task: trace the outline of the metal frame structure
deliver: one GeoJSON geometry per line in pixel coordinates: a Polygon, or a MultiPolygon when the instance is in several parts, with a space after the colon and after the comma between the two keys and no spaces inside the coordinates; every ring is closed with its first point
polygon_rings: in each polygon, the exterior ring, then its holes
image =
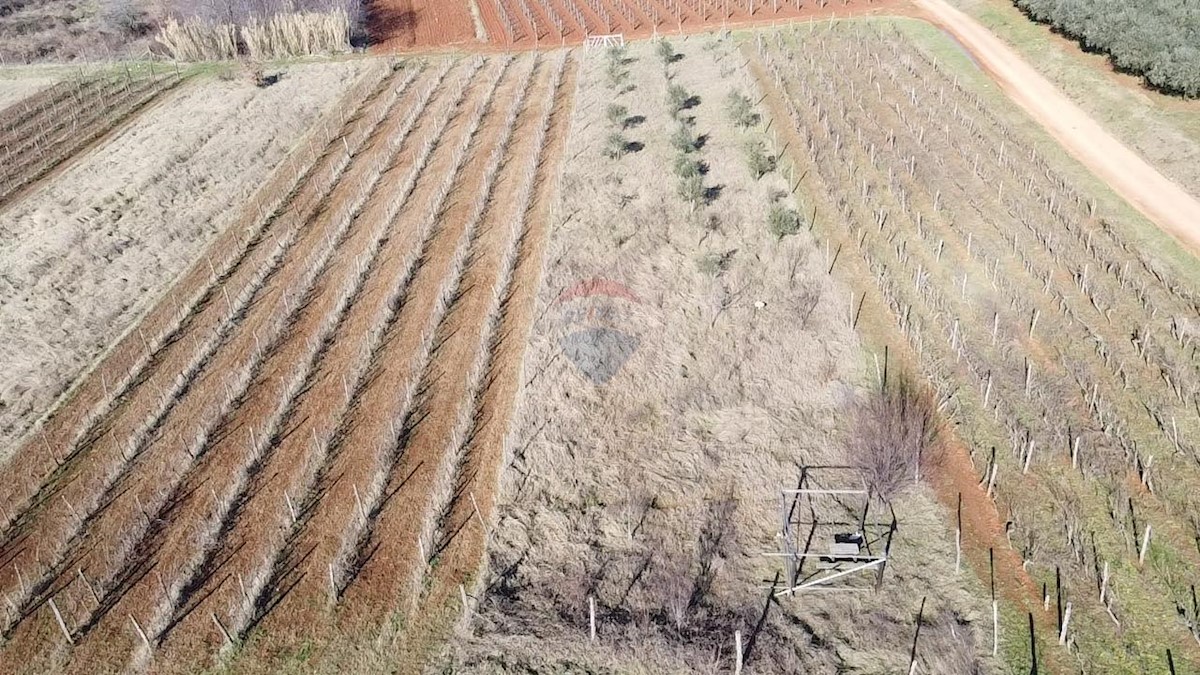
{"type": "Polygon", "coordinates": [[[610,35],[590,35],[586,36],[584,45],[586,50],[590,51],[597,48],[620,47],[625,46],[625,39],[623,34],[612,34],[610,35]]]}
{"type": "Polygon", "coordinates": [[[841,466],[805,466],[795,489],[780,489],[781,509],[780,551],[765,554],[769,557],[783,559],[786,573],[784,589],[775,591],[775,596],[791,596],[808,591],[847,591],[878,590],[882,585],[897,521],[890,504],[885,504],[890,515],[890,522],[867,522],[873,497],[865,487],[857,468],[841,466]],[[856,527],[855,534],[861,535],[863,550],[853,553],[834,551],[814,551],[814,542],[834,541],[838,528],[856,527]],[[829,519],[825,504],[819,510],[817,501],[828,496],[844,514],[854,517],[854,521],[829,519]],[[813,474],[828,472],[842,476],[833,487],[818,486],[813,474]],[[868,572],[874,575],[874,583],[866,586],[854,582],[868,572]],[[816,559],[817,569],[806,569],[806,562],[816,559]],[[872,551],[872,546],[883,547],[881,551],[872,551]]]}

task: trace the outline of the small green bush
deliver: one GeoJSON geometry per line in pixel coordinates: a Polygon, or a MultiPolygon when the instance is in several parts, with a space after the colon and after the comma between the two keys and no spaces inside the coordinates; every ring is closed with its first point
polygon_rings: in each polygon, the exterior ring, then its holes
{"type": "Polygon", "coordinates": [[[629,72],[619,61],[610,61],[606,68],[606,72],[609,86],[615,88],[624,84],[629,79],[629,72]]]}
{"type": "Polygon", "coordinates": [[[619,127],[623,127],[628,116],[628,108],[623,105],[612,103],[607,106],[606,111],[606,117],[612,125],[619,127]]]}
{"type": "Polygon", "coordinates": [[[676,53],[671,43],[664,38],[659,41],[656,46],[656,53],[665,65],[670,64],[675,58],[676,53]]]}
{"type": "Polygon", "coordinates": [[[759,121],[759,115],[755,112],[753,102],[739,91],[735,90],[730,92],[726,102],[726,112],[735,125],[743,129],[755,126],[759,121]]]}
{"type": "Polygon", "coordinates": [[[776,204],[771,207],[768,218],[769,232],[778,239],[798,233],[802,225],[802,218],[798,211],[780,204],[776,204]]]}
{"type": "Polygon", "coordinates": [[[678,152],[684,154],[695,152],[697,142],[691,128],[685,124],[679,124],[671,137],[670,141],[673,148],[678,152]]]}
{"type": "Polygon", "coordinates": [[[681,179],[678,186],[678,193],[681,198],[690,205],[693,210],[703,202],[705,194],[705,190],[703,184],[703,178],[698,172],[694,175],[690,176],[681,179]]]}
{"type": "Polygon", "coordinates": [[[613,132],[607,136],[604,150],[604,154],[611,159],[619,159],[625,154],[628,142],[622,134],[618,132],[613,132]]]}
{"type": "Polygon", "coordinates": [[[719,275],[723,270],[722,266],[723,256],[716,253],[710,253],[698,257],[696,261],[698,271],[706,276],[715,277],[719,275]]]}
{"type": "Polygon", "coordinates": [[[701,175],[700,167],[699,163],[691,159],[689,155],[683,154],[677,156],[674,163],[674,171],[677,177],[684,179],[689,179],[693,177],[701,175]]]}
{"type": "Polygon", "coordinates": [[[684,110],[691,96],[689,92],[682,85],[676,84],[670,84],[667,90],[667,104],[670,111],[673,115],[677,115],[684,110]]]}
{"type": "Polygon", "coordinates": [[[758,180],[776,168],[776,158],[767,152],[766,145],[763,140],[755,138],[746,142],[744,148],[747,164],[754,178],[758,180]]]}

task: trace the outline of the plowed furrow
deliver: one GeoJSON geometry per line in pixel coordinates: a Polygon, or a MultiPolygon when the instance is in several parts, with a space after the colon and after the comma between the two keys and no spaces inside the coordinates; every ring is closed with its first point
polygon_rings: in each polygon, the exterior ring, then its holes
{"type": "MultiPolygon", "coordinates": [[[[312,368],[330,346],[330,338],[359,291],[387,232],[379,217],[381,209],[398,209],[405,195],[392,192],[391,173],[408,155],[401,152],[442,75],[431,75],[420,87],[416,105],[405,115],[393,115],[373,141],[373,156],[363,160],[365,174],[353,167],[346,179],[357,186],[355,200],[363,199],[347,220],[328,223],[326,243],[313,267],[318,271],[303,278],[294,290],[300,299],[274,340],[264,351],[250,388],[222,413],[218,430],[204,461],[182,484],[175,500],[162,503],[164,526],[140,546],[139,566],[154,566],[162,576],[154,584],[136,579],[137,565],[121,569],[129,597],[121,604],[96,619],[110,630],[123,619],[122,611],[142,616],[149,635],[158,636],[210,579],[207,564],[258,486],[250,481],[274,448],[295,397],[307,389],[312,368]]],[[[99,648],[111,648],[112,639],[95,638],[88,643],[99,648]]],[[[257,342],[245,345],[246,350],[258,350],[257,342]]]]}
{"type": "MultiPolygon", "coordinates": [[[[298,399],[281,434],[272,442],[269,453],[248,479],[244,496],[211,551],[210,559],[221,563],[224,569],[216,576],[213,564],[205,563],[197,570],[203,579],[193,592],[201,601],[178,606],[163,644],[167,654],[206,653],[222,639],[209,617],[216,613],[236,635],[243,632],[254,616],[258,596],[262,596],[294,510],[305,503],[307,489],[324,458],[336,424],[339,402],[348,398],[370,355],[370,329],[359,333],[344,325],[321,361],[310,386],[298,399]]],[[[473,66],[460,79],[459,94],[449,97],[451,105],[423,133],[429,146],[414,149],[416,156],[406,163],[417,175],[411,176],[412,192],[403,202],[421,204],[444,193],[445,187],[438,180],[443,174],[455,172],[465,157],[465,144],[471,135],[472,110],[482,110],[498,72],[492,67],[485,76],[472,79],[473,66]],[[432,155],[422,153],[432,146],[432,155]]],[[[395,211],[376,213],[379,228],[395,227],[395,211]]],[[[400,236],[388,236],[388,249],[405,243],[400,236]]],[[[373,279],[384,266],[371,269],[373,279]]]]}
{"type": "MultiPolygon", "coordinates": [[[[197,339],[194,350],[176,350],[183,359],[177,368],[159,368],[155,375],[163,374],[156,387],[146,390],[153,377],[132,392],[136,398],[143,393],[141,405],[126,405],[121,419],[107,431],[80,470],[42,510],[35,524],[41,541],[30,562],[27,548],[18,553],[16,564],[33,562],[44,576],[58,565],[69,546],[124,495],[125,479],[157,461],[187,463],[193,438],[204,433],[204,421],[219,412],[225,398],[248,378],[266,346],[287,320],[289,306],[301,300],[311,279],[322,268],[333,243],[329,232],[295,228],[283,233],[264,264],[247,271],[249,279],[235,299],[223,292],[227,316],[205,339],[197,339]],[[154,443],[162,437],[167,443],[154,443]]],[[[322,212],[338,225],[331,229],[343,230],[364,197],[362,183],[375,169],[370,159],[350,175],[360,182],[335,189],[333,208],[322,212]]],[[[117,555],[129,543],[118,538],[98,541],[110,547],[108,555],[117,555]]],[[[20,589],[28,611],[30,602],[40,602],[32,586],[20,589]]],[[[143,506],[135,501],[134,507],[143,512],[143,506]]]]}
{"type": "Polygon", "coordinates": [[[547,93],[551,85],[553,68],[545,67],[529,92],[531,104],[519,118],[509,155],[512,159],[501,166],[494,197],[482,213],[449,310],[439,323],[411,407],[407,410],[394,465],[390,467],[384,499],[376,506],[372,522],[358,546],[357,572],[345,592],[345,601],[359,621],[375,616],[380,611],[398,606],[411,611],[426,564],[433,551],[433,530],[437,519],[434,504],[447,485],[447,467],[455,464],[447,454],[457,443],[454,438],[462,427],[462,410],[469,405],[471,382],[485,345],[481,337],[488,315],[488,305],[497,295],[497,287],[505,281],[504,267],[516,236],[512,223],[520,219],[521,188],[535,168],[540,140],[540,124],[549,105],[547,93]]]}
{"type": "Polygon", "coordinates": [[[482,562],[485,551],[488,524],[492,522],[500,473],[505,464],[514,411],[524,382],[523,372],[525,352],[541,275],[550,208],[556,196],[558,176],[570,122],[576,65],[566,62],[553,107],[545,121],[547,131],[529,201],[521,219],[522,227],[502,305],[495,307],[495,324],[490,335],[490,358],[484,369],[485,374],[454,482],[454,495],[442,514],[437,547],[438,564],[434,567],[430,603],[436,607],[453,595],[459,584],[468,584],[482,562]]]}
{"type": "MultiPolygon", "coordinates": [[[[192,436],[171,435],[168,423],[154,445],[145,452],[116,486],[119,493],[106,507],[87,520],[74,540],[75,547],[49,577],[55,580],[47,586],[51,592],[79,581],[74,593],[81,596],[85,605],[96,601],[96,605],[81,621],[78,632],[84,633],[111,605],[111,595],[121,592],[127,580],[142,567],[131,560],[149,531],[170,518],[180,483],[197,459],[207,458],[213,444],[228,433],[221,426],[234,402],[244,409],[254,402],[245,393],[251,379],[261,379],[288,390],[298,389],[303,371],[298,367],[290,373],[267,364],[252,363],[237,372],[244,374],[224,389],[225,396],[204,409],[189,409],[186,401],[181,403],[179,411],[189,425],[196,425],[200,430],[192,436]],[[163,448],[168,441],[180,444],[189,461],[175,448],[163,448]]],[[[321,324],[316,337],[301,330],[300,318],[291,318],[290,330],[279,334],[277,343],[259,347],[260,339],[254,335],[255,350],[271,355],[268,360],[284,359],[289,363],[304,363],[305,356],[278,344],[285,335],[313,350],[324,341],[325,324],[321,324]]],[[[337,320],[339,303],[345,303],[351,291],[347,282],[324,281],[323,285],[312,293],[315,299],[306,305],[306,312],[319,311],[326,321],[337,320]],[[333,301],[322,302],[321,292],[329,294],[332,287],[339,293],[333,301]]],[[[415,70],[399,87],[406,89],[416,74],[415,70]]],[[[267,437],[268,424],[259,428],[259,438],[267,437]]],[[[244,426],[253,437],[254,426],[234,424],[231,428],[244,426]]],[[[242,443],[240,435],[234,442],[242,443]]]]}
{"type": "MultiPolygon", "coordinates": [[[[442,311],[440,302],[433,305],[433,315],[416,320],[417,327],[424,323],[425,333],[416,345],[417,352],[400,351],[413,343],[400,339],[390,340],[380,360],[380,377],[352,404],[355,411],[377,410],[376,416],[352,416],[344,438],[322,472],[324,479],[320,498],[288,544],[288,558],[277,568],[275,586],[279,605],[269,613],[266,635],[279,636],[322,617],[322,608],[330,607],[338,591],[351,577],[361,535],[378,511],[387,474],[385,469],[410,393],[415,374],[428,357],[429,337],[442,311]],[[406,388],[394,392],[385,409],[365,408],[373,397],[394,386],[406,388]],[[388,366],[394,363],[406,369],[411,377],[404,383],[390,384],[389,376],[403,375],[404,371],[387,373],[388,366]],[[326,599],[324,603],[313,602],[313,596],[326,599]],[[384,381],[383,390],[374,387],[384,381]]],[[[450,261],[450,272],[442,276],[438,294],[457,284],[456,261],[460,260],[489,196],[502,197],[493,178],[504,158],[516,159],[510,145],[512,123],[519,119],[533,66],[532,60],[518,67],[521,74],[502,92],[507,114],[500,110],[491,116],[481,133],[500,140],[491,147],[481,147],[477,155],[490,158],[487,164],[465,174],[455,187],[454,194],[462,195],[437,218],[443,225],[438,237],[428,241],[424,258],[430,264],[421,271],[445,269],[444,254],[434,254],[447,239],[457,240],[450,261]]],[[[422,310],[430,303],[415,295],[408,298],[403,311],[422,310]]],[[[405,322],[396,326],[403,332],[405,322]]],[[[413,287],[421,287],[421,279],[413,287]]]]}

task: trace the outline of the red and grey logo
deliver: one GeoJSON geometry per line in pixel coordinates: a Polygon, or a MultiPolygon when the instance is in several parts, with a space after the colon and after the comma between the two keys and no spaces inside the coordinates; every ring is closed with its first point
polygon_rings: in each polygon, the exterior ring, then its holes
{"type": "Polygon", "coordinates": [[[595,384],[602,385],[611,380],[631,358],[641,343],[641,339],[623,326],[629,326],[633,309],[642,304],[638,296],[623,283],[603,278],[591,278],[574,284],[563,291],[555,301],[555,305],[560,306],[567,333],[559,341],[564,353],[580,372],[595,384]]]}

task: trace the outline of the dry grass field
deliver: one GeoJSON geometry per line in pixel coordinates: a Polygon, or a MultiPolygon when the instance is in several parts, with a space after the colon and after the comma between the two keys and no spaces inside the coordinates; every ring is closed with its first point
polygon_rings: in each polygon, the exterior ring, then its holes
{"type": "Polygon", "coordinates": [[[10,71],[0,71],[0,110],[3,110],[53,85],[59,78],[47,75],[29,76],[18,76],[10,71]]]}
{"type": "MultiPolygon", "coordinates": [[[[231,220],[231,209],[244,202],[320,116],[329,110],[367,65],[353,64],[290,67],[277,85],[260,89],[248,80],[225,81],[207,77],[182,88],[63,170],[61,162],[79,150],[81,137],[102,135],[108,108],[81,111],[97,118],[98,130],[85,133],[61,112],[75,103],[75,83],[66,84],[61,96],[52,88],[17,105],[12,139],[29,138],[24,128],[39,122],[22,112],[27,103],[62,121],[63,130],[47,134],[64,138],[61,152],[54,145],[10,144],[14,157],[31,158],[28,180],[56,169],[60,175],[0,211],[2,278],[0,285],[0,345],[6,376],[0,395],[0,447],[5,455],[71,382],[143,313],[231,220]]],[[[173,71],[160,86],[178,86],[173,71]]],[[[16,158],[2,173],[14,172],[22,165],[16,158]]],[[[88,80],[82,86],[92,88],[108,85],[88,80]]]]}
{"type": "MultiPolygon", "coordinates": [[[[0,176],[0,502],[0,672],[896,673],[1013,673],[1072,672],[1187,672],[1200,662],[1200,615],[1192,582],[1200,568],[1200,447],[1200,266],[1076,162],[998,90],[951,38],[919,20],[863,18],[633,42],[622,47],[269,64],[258,82],[231,66],[109,69],[23,89],[0,114],[6,161],[0,176]],[[839,591],[786,591],[883,553],[887,565],[840,578],[839,591]],[[859,494],[796,497],[796,487],[870,488],[866,514],[859,494]],[[780,551],[799,545],[813,556],[793,565],[780,551]]],[[[583,6],[583,28],[615,11],[614,26],[674,10],[699,30],[725,9],[717,1],[488,0],[480,20],[494,27],[501,5],[533,17],[583,6]]],[[[746,4],[746,22],[775,9],[769,0],[746,4]]],[[[779,0],[779,16],[807,9],[779,0]]]]}

